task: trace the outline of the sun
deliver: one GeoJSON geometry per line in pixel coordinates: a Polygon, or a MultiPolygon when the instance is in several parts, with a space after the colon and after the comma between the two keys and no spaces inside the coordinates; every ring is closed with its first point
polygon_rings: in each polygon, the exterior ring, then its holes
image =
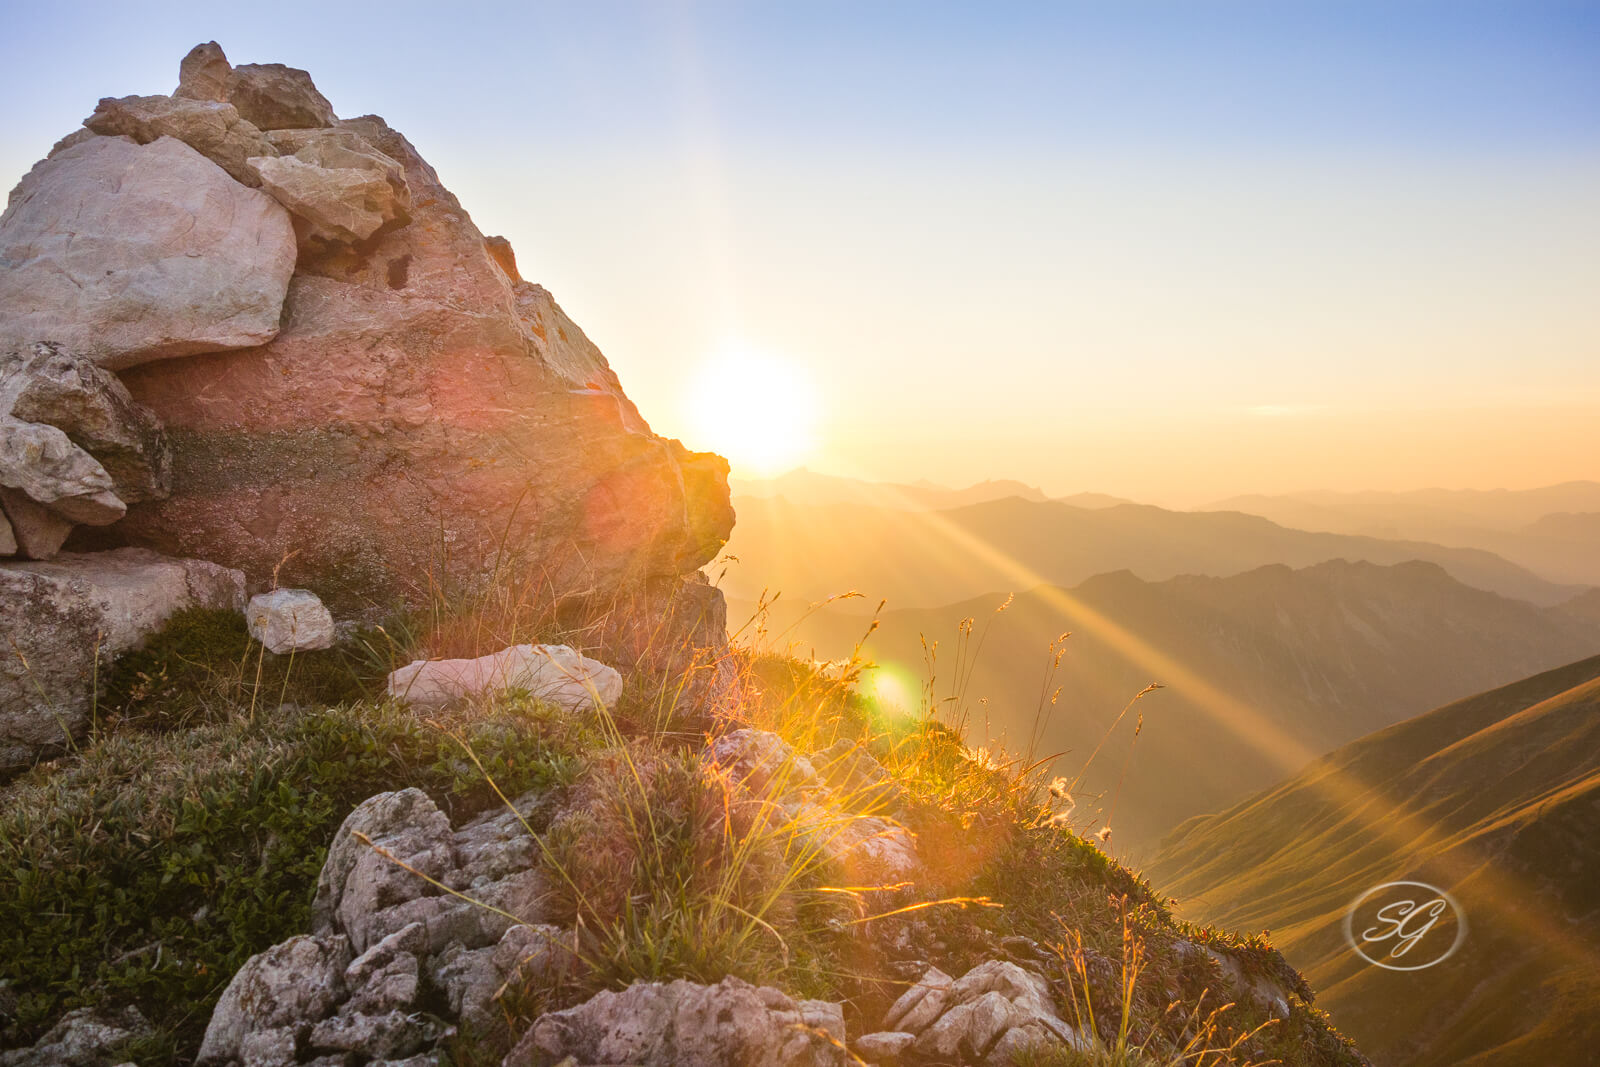
{"type": "Polygon", "coordinates": [[[693,447],[710,449],[728,458],[736,476],[770,476],[800,465],[816,448],[820,408],[818,390],[804,367],[797,362],[770,353],[741,348],[724,350],[706,361],[691,381],[686,406],[690,424],[694,429],[693,447]]]}

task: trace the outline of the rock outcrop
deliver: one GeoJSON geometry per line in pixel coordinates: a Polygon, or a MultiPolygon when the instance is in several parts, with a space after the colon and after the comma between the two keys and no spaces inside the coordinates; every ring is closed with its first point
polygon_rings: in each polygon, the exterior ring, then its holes
{"type": "Polygon", "coordinates": [[[134,403],[118,379],[89,360],[54,344],[37,343],[0,355],[0,505],[7,519],[0,531],[0,555],[20,554],[29,559],[49,559],[58,552],[76,522],[102,526],[124,517],[128,501],[158,499],[169,490],[170,455],[164,434],[151,412],[134,403]]]}
{"type": "Polygon", "coordinates": [[[0,343],[56,342],[112,368],[218,350],[259,346],[276,335],[297,248],[288,214],[273,198],[239,183],[194,148],[168,135],[143,145],[119,136],[88,138],[37,164],[16,188],[0,221],[0,343]]]}
{"type": "Polygon", "coordinates": [[[756,1064],[790,1067],[832,1067],[847,1062],[844,1053],[845,1025],[841,1005],[824,1001],[794,1000],[776,988],[758,987],[729,976],[713,986],[678,980],[670,983],[638,982],[620,991],[603,991],[578,1006],[539,1017],[505,1061],[505,1067],[532,1067],[570,1057],[583,1064],[647,1064],[656,1067],[739,1067],[756,1064]]]}
{"type": "Polygon", "coordinates": [[[957,980],[932,967],[891,1006],[885,1017],[883,1031],[861,1037],[855,1044],[857,1052],[910,1063],[984,1063],[999,1067],[1008,1067],[1019,1053],[1063,1046],[1087,1053],[1095,1043],[1059,1017],[1048,983],[1042,977],[1009,961],[994,960],[979,965],[957,980]]]}
{"type": "Polygon", "coordinates": [[[0,779],[63,747],[86,726],[97,683],[114,657],[138,646],[180,609],[195,606],[241,610],[244,602],[244,576],[240,572],[196,560],[170,559],[144,549],[130,548],[96,554],[64,554],[52,561],[0,562],[0,742],[0,779]]]}
{"type": "Polygon", "coordinates": [[[430,1055],[440,1041],[463,1029],[482,1034],[502,1017],[497,1002],[509,979],[570,971],[575,965],[571,936],[541,922],[547,888],[536,865],[537,851],[520,820],[540,802],[538,796],[521,797],[510,810],[492,811],[453,831],[448,819],[418,790],[410,789],[370,797],[347,817],[334,840],[318,882],[312,932],[292,938],[251,958],[232,980],[213,1013],[198,1058],[199,1065],[284,1065],[320,1062],[319,1057],[355,1054],[367,1061],[430,1055]],[[447,1009],[448,1016],[430,1014],[430,1007],[447,1009]]]}
{"type": "Polygon", "coordinates": [[[0,412],[22,421],[50,425],[65,433],[72,443],[91,455],[111,475],[112,489],[120,500],[128,504],[165,497],[171,486],[171,454],[163,430],[152,412],[135,403],[119,380],[88,359],[57,344],[36,343],[0,356],[0,412]]]}
{"type": "Polygon", "coordinates": [[[508,243],[487,239],[410,143],[375,115],[341,121],[304,71],[273,64],[232,67],[214,42],[185,56],[174,95],[109,98],[21,182],[0,225],[0,340],[58,342],[123,373],[133,399],[155,412],[172,441],[172,494],[140,499],[115,527],[79,533],[78,547],[142,546],[239,568],[260,588],[288,558],[283,578],[316,589],[339,614],[375,616],[438,589],[516,573],[545,601],[606,601],[633,585],[667,590],[715,556],[732,528],[725,461],[654,435],[597,349],[542,288],[520,278],[508,243]]]}

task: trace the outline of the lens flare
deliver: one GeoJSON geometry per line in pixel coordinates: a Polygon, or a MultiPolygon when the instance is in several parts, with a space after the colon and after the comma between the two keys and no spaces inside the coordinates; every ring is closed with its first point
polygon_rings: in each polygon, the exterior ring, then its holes
{"type": "Polygon", "coordinates": [[[736,475],[765,476],[780,473],[801,464],[816,448],[820,409],[820,395],[805,368],[797,362],[770,353],[745,349],[727,349],[706,362],[692,380],[686,406],[690,425],[695,426],[694,447],[707,448],[728,458],[736,475]]]}

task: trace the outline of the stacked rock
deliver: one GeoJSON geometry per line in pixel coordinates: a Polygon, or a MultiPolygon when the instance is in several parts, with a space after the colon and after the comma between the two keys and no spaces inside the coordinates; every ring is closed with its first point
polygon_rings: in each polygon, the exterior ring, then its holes
{"type": "Polygon", "coordinates": [[[0,354],[0,535],[0,554],[47,560],[55,556],[75,524],[104,525],[120,520],[130,503],[166,497],[170,489],[171,454],[165,435],[154,413],[134,402],[125,387],[111,374],[90,360],[56,344],[39,342],[0,354]]]}

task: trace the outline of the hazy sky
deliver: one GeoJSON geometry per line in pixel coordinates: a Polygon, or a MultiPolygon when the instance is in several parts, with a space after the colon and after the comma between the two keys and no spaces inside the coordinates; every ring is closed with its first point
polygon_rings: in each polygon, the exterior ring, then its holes
{"type": "Polygon", "coordinates": [[[751,393],[780,426],[796,394],[819,396],[813,469],[952,483],[1015,476],[1062,494],[1088,488],[1183,504],[1238,492],[1305,488],[1522,487],[1600,473],[1600,4],[1275,2],[572,4],[7,4],[0,37],[0,183],[8,186],[104,96],[171,91],[183,52],[214,37],[234,62],[283,62],[308,69],[342,116],[377,111],[413,140],[486,231],[511,238],[525,276],[543,283],[606,352],[651,424],[700,448],[738,432],[692,396],[710,364],[775,362],[803,380],[776,388],[722,370],[720,392],[751,393]]]}

